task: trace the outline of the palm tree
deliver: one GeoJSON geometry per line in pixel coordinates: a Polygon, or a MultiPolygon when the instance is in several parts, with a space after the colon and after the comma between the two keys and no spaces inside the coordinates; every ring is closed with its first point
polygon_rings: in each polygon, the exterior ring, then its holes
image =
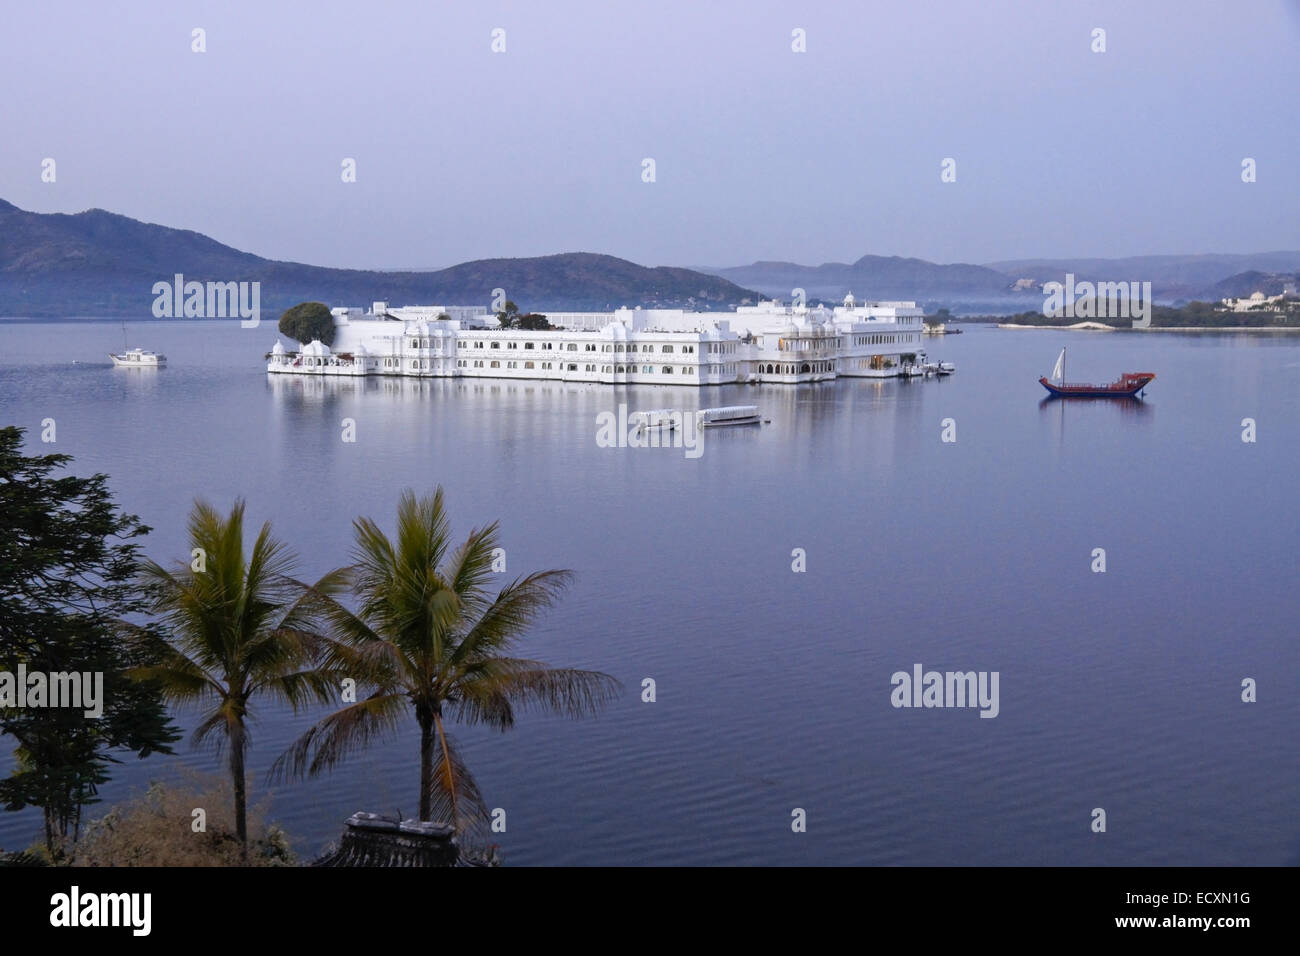
{"type": "Polygon", "coordinates": [[[547,570],[516,578],[492,595],[489,583],[498,536],[498,523],[474,531],[453,551],[441,487],[421,500],[408,490],[399,501],[396,539],[391,541],[370,518],[355,520],[354,564],[335,573],[326,586],[348,579],[360,605],[354,614],[319,588],[317,606],[332,634],[326,666],[374,689],[372,693],[319,721],[278,759],[274,776],[311,776],[333,767],[376,735],[392,735],[405,713],[413,714],[420,731],[419,819],[445,821],[462,833],[484,824],[488,813],[477,786],[444,727],[450,719],[470,725],[482,723],[503,731],[513,726],[519,710],[540,709],[579,718],[597,712],[622,686],[613,678],[600,672],[552,667],[511,653],[539,612],[551,606],[571,576],[567,571],[547,570]]]}
{"type": "Polygon", "coordinates": [[[166,637],[159,640],[160,663],[132,671],[138,679],[159,681],[168,702],[213,704],[191,735],[192,746],[210,743],[219,753],[228,746],[234,797],[237,836],[246,854],[247,842],[246,758],[250,740],[247,725],[252,716],[250,701],[258,695],[287,702],[296,708],[311,701],[338,699],[328,671],[315,666],[324,644],[309,628],[310,597],[338,586],[328,575],[312,589],[291,577],[295,560],[284,544],[271,536],[270,522],[262,526],[245,561],[243,524],[245,504],[238,499],[225,519],[205,501],[196,501],[188,523],[190,545],[197,551],[194,563],[169,571],[151,561],[141,565],[142,588],[149,599],[152,612],[160,617],[166,637]]]}

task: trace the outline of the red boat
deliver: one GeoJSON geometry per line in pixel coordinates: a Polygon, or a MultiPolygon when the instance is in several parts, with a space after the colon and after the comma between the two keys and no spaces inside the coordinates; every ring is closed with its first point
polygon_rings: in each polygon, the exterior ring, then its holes
{"type": "Polygon", "coordinates": [[[1047,377],[1040,377],[1039,382],[1054,397],[1105,398],[1133,398],[1157,377],[1154,372],[1125,372],[1114,382],[1103,385],[1080,383],[1065,383],[1064,378],[1064,365],[1065,349],[1063,349],[1051,376],[1058,381],[1054,383],[1047,377]]]}

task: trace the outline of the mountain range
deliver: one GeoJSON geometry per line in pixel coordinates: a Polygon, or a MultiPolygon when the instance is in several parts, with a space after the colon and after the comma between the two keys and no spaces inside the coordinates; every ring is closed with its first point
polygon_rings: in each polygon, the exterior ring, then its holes
{"type": "Polygon", "coordinates": [[[1072,273],[1081,281],[1151,281],[1154,298],[1167,302],[1277,292],[1300,271],[1300,252],[1144,256],[1124,259],[1026,259],[977,264],[939,264],[916,258],[867,255],[851,263],[825,263],[814,266],[772,261],[722,268],[647,267],[609,255],[579,252],[536,257],[474,260],[434,271],[390,271],[337,269],[269,259],[229,247],[198,232],[155,225],[99,209],[73,214],[34,214],[0,199],[0,316],[148,316],[154,300],[153,285],[182,273],[186,281],[259,281],[261,308],[274,313],[300,301],[315,300],[334,305],[365,305],[380,299],[395,304],[488,304],[499,287],[524,310],[600,310],[626,306],[723,310],[771,295],[788,301],[796,287],[804,289],[809,300],[838,301],[851,291],[860,299],[905,299],[961,311],[1018,312],[1040,305],[1042,283],[1072,273]]]}
{"type": "Polygon", "coordinates": [[[1073,274],[1077,281],[1151,281],[1153,297],[1163,302],[1217,299],[1228,296],[1248,295],[1257,289],[1273,295],[1300,270],[1300,250],[1241,255],[1172,255],[1106,259],[1095,258],[1018,260],[982,264],[938,264],[919,259],[867,255],[850,264],[830,263],[814,266],[765,261],[746,266],[701,269],[762,293],[788,299],[795,288],[803,288],[808,298],[837,301],[851,291],[859,299],[905,299],[957,308],[1021,311],[1041,305],[1041,284],[1073,274]]]}
{"type": "Polygon", "coordinates": [[[487,307],[499,287],[523,309],[598,310],[627,306],[725,309],[760,296],[723,278],[680,268],[650,268],[608,255],[571,253],[530,258],[477,260],[434,271],[382,271],[327,268],[268,259],[231,248],[197,232],[150,224],[99,209],[73,214],[33,214],[0,199],[0,316],[149,316],[154,299],[153,284],[182,274],[186,282],[260,282],[260,307],[275,313],[301,301],[316,300],[332,305],[364,305],[381,299],[395,304],[482,304],[487,307]]]}

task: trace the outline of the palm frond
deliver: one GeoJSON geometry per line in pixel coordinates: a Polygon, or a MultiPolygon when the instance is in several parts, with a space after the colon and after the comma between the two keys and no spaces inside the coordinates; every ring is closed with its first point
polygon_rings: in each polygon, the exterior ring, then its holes
{"type": "Polygon", "coordinates": [[[495,658],[474,663],[457,683],[451,705],[456,718],[467,724],[483,723],[503,731],[513,726],[516,709],[557,714],[572,718],[581,718],[595,715],[608,703],[617,697],[622,688],[621,682],[607,674],[588,670],[550,667],[538,661],[507,658],[495,658]]]}
{"type": "Polygon", "coordinates": [[[451,824],[462,837],[478,834],[491,815],[477,784],[452,737],[444,731],[437,736],[437,749],[433,767],[434,790],[431,794],[431,807],[430,820],[451,824]]]}
{"type": "Polygon", "coordinates": [[[472,624],[453,654],[450,663],[452,670],[459,670],[472,662],[509,649],[544,610],[552,606],[572,578],[572,572],[565,570],[551,570],[531,573],[504,586],[495,599],[472,624]]]}
{"type": "Polygon", "coordinates": [[[317,775],[336,766],[352,754],[365,748],[373,740],[392,735],[409,703],[404,694],[375,694],[332,713],[311,727],[277,758],[268,774],[268,779],[281,780],[317,775]]]}

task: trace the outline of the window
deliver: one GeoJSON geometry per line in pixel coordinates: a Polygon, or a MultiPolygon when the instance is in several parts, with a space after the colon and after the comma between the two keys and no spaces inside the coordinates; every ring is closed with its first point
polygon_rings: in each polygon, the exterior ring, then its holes
{"type": "Polygon", "coordinates": [[[525,350],[531,350],[535,348],[535,344],[532,342],[526,342],[524,346],[525,350]]]}
{"type": "Polygon", "coordinates": [[[500,362],[498,361],[491,361],[489,368],[500,368],[500,362]]]}
{"type": "Polygon", "coordinates": [[[567,344],[567,350],[572,351],[577,351],[577,345],[573,343],[567,344]]]}
{"type": "Polygon", "coordinates": [[[662,366],[662,373],[666,375],[673,373],[673,368],[670,366],[662,366]]]}
{"type": "Polygon", "coordinates": [[[525,369],[532,369],[535,367],[535,363],[531,361],[527,361],[523,364],[525,369]]]}
{"type": "Polygon", "coordinates": [[[671,353],[674,351],[674,347],[671,345],[663,345],[661,349],[662,353],[671,353]]]}
{"type": "Polygon", "coordinates": [[[498,342],[492,342],[490,346],[493,349],[499,349],[500,347],[500,343],[498,342]]]}

